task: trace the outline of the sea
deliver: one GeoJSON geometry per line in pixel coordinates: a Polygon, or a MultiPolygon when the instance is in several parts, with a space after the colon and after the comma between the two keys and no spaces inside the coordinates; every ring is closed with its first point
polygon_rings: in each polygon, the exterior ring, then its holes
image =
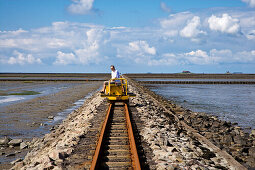
{"type": "MultiPolygon", "coordinates": [[[[185,108],[191,110],[195,112],[204,112],[213,115],[218,116],[222,120],[229,121],[233,123],[238,123],[238,125],[247,130],[250,131],[249,129],[255,129],[255,84],[145,84],[148,88],[157,94],[162,96],[176,104],[180,105],[185,108]]],[[[147,79],[147,81],[152,81],[155,79],[147,79]]],[[[184,81],[188,81],[190,80],[181,79],[184,81]]],[[[217,80],[211,80],[212,81],[219,81],[217,80]]]]}

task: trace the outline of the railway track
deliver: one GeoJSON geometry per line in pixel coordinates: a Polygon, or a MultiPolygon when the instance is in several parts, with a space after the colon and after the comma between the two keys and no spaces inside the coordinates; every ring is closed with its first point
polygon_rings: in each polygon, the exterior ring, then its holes
{"type": "Polygon", "coordinates": [[[97,144],[94,156],[93,157],[90,169],[92,170],[95,169],[141,169],[138,156],[134,137],[127,104],[122,102],[116,102],[109,105],[108,109],[101,131],[97,144]]]}

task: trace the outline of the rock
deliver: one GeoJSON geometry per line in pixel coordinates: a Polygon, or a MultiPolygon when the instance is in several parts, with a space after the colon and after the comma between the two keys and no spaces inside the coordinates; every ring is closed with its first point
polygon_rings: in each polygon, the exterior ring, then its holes
{"type": "Polygon", "coordinates": [[[52,151],[49,155],[50,158],[54,160],[60,160],[58,159],[64,160],[67,156],[68,158],[68,154],[65,152],[57,150],[53,150],[55,151],[52,151]]]}
{"type": "Polygon", "coordinates": [[[237,135],[233,137],[235,143],[238,144],[242,145],[246,145],[246,141],[239,135],[237,135]]]}
{"type": "Polygon", "coordinates": [[[221,137],[221,141],[223,144],[230,145],[232,141],[232,136],[230,135],[225,135],[221,137]]]}
{"type": "Polygon", "coordinates": [[[50,128],[50,131],[54,131],[55,129],[55,127],[54,126],[50,128]]]}
{"type": "Polygon", "coordinates": [[[251,147],[250,149],[249,147],[249,155],[254,158],[255,158],[255,147],[251,147]]]}
{"type": "Polygon", "coordinates": [[[166,170],[175,170],[176,169],[174,165],[170,164],[171,165],[167,165],[166,170]]]}
{"type": "Polygon", "coordinates": [[[15,155],[14,153],[9,153],[11,154],[7,154],[6,157],[16,156],[15,155]]]}
{"type": "Polygon", "coordinates": [[[246,159],[246,163],[249,167],[254,168],[255,168],[255,158],[254,157],[250,157],[246,159]]]}
{"type": "Polygon", "coordinates": [[[215,153],[212,152],[208,149],[204,149],[203,152],[202,158],[209,160],[214,157],[216,157],[215,153]]]}
{"type": "Polygon", "coordinates": [[[178,152],[176,148],[174,147],[167,147],[167,151],[170,152],[178,152]]]}
{"type": "Polygon", "coordinates": [[[24,141],[21,139],[12,139],[8,144],[12,146],[18,146],[24,141]]]}
{"type": "Polygon", "coordinates": [[[177,152],[174,152],[172,157],[173,159],[173,161],[182,162],[183,161],[183,157],[177,152]]]}
{"type": "Polygon", "coordinates": [[[11,139],[12,138],[6,137],[2,138],[0,140],[0,145],[8,145],[8,144],[11,139]]]}
{"type": "Polygon", "coordinates": [[[16,165],[11,169],[19,169],[17,170],[21,169],[24,165],[24,163],[22,162],[18,162],[14,164],[16,165]]]}
{"type": "Polygon", "coordinates": [[[21,153],[21,151],[15,151],[15,154],[21,153]]]}
{"type": "Polygon", "coordinates": [[[164,146],[167,146],[172,147],[173,145],[168,141],[170,140],[165,139],[164,144],[164,146]]]}
{"type": "Polygon", "coordinates": [[[9,163],[13,164],[11,165],[17,164],[15,163],[20,162],[24,159],[19,158],[9,163]]]}
{"type": "Polygon", "coordinates": [[[54,119],[54,116],[48,116],[48,119],[54,119]]]}
{"type": "Polygon", "coordinates": [[[4,155],[6,153],[4,152],[0,152],[0,155],[4,155]]]}
{"type": "Polygon", "coordinates": [[[20,145],[20,148],[21,150],[27,148],[29,146],[24,142],[23,141],[20,145]]]}
{"type": "Polygon", "coordinates": [[[252,130],[250,136],[251,134],[254,138],[255,136],[255,129],[252,130]]]}

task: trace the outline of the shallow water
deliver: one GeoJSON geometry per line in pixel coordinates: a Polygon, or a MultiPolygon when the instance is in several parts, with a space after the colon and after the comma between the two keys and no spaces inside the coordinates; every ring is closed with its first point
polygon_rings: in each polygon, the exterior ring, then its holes
{"type": "Polygon", "coordinates": [[[151,90],[158,94],[163,96],[168,99],[186,108],[196,112],[205,112],[210,114],[219,116],[220,119],[237,123],[241,126],[245,128],[250,127],[255,130],[255,85],[232,85],[218,84],[214,85],[198,84],[179,84],[157,85],[153,84],[153,86],[148,86],[151,90]]]}
{"type": "Polygon", "coordinates": [[[41,96],[47,95],[58,92],[62,90],[66,89],[75,85],[77,85],[77,82],[76,84],[74,83],[26,83],[18,82],[14,84],[15,83],[2,83],[0,82],[1,83],[1,87],[0,90],[5,92],[9,94],[10,93],[14,93],[12,92],[18,93],[23,91],[26,90],[38,92],[41,94],[31,95],[0,95],[0,112],[5,106],[19,102],[23,102],[23,101],[35,98],[41,96]]]}
{"type": "Polygon", "coordinates": [[[134,80],[141,81],[253,81],[251,82],[255,81],[255,79],[182,79],[166,78],[139,78],[141,79],[136,79],[134,80]]]}

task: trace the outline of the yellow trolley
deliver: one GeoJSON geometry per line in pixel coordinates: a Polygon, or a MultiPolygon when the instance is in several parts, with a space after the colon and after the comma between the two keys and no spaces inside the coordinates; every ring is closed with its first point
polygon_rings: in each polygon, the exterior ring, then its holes
{"type": "Polygon", "coordinates": [[[132,93],[128,93],[127,83],[127,79],[123,78],[114,78],[116,79],[111,79],[109,80],[107,85],[106,86],[105,93],[103,93],[102,92],[101,97],[106,97],[110,102],[113,101],[128,101],[129,97],[135,97],[136,95],[132,93]]]}

